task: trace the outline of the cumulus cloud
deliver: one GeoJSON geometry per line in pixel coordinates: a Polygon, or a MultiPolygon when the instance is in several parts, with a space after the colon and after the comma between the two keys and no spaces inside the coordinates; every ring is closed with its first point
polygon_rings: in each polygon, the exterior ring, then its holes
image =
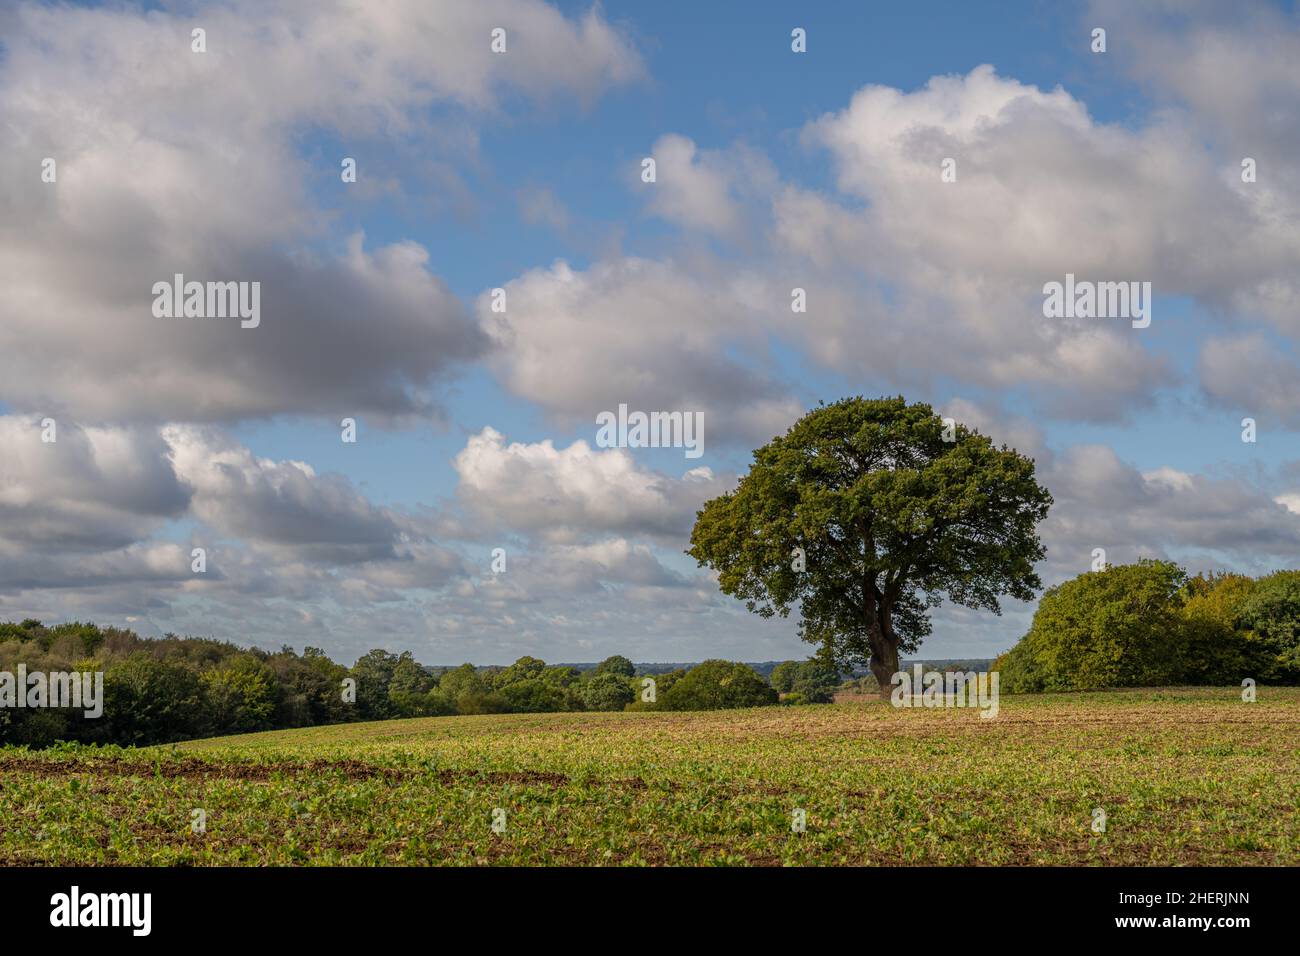
{"type": "Polygon", "coordinates": [[[157,433],[142,429],[81,428],[72,423],[53,421],[53,432],[47,433],[41,419],[10,415],[0,418],[0,546],[16,553],[35,553],[47,549],[72,552],[111,550],[128,546],[169,520],[184,515],[190,506],[191,490],[177,477],[169,459],[170,447],[157,433]]]}
{"type": "Polygon", "coordinates": [[[174,425],[152,430],[139,427],[83,427],[70,422],[57,425],[56,441],[43,443],[41,422],[20,416],[0,416],[0,527],[0,593],[154,583],[165,597],[220,591],[288,597],[337,589],[340,600],[364,594],[371,600],[394,600],[399,589],[441,587],[467,571],[461,559],[434,540],[431,520],[373,505],[339,474],[318,474],[308,463],[260,458],[211,427],[174,425]],[[200,576],[191,571],[191,547],[203,547],[208,554],[209,570],[200,576]]]}
{"type": "Polygon", "coordinates": [[[1216,403],[1241,411],[1243,415],[1280,423],[1292,428],[1300,428],[1300,367],[1281,350],[1260,334],[1249,334],[1236,337],[1219,336],[1207,340],[1202,346],[1199,361],[1201,386],[1206,396],[1216,403]]]}
{"type": "Polygon", "coordinates": [[[1102,420],[1121,418],[1177,379],[1166,362],[1149,348],[1149,338],[1121,321],[1044,319],[1042,286],[1071,273],[1084,280],[1150,281],[1158,301],[1189,295],[1215,307],[1267,289],[1276,274],[1277,244],[1286,235],[1229,176],[1222,159],[1207,155],[1188,127],[1159,118],[1138,130],[1096,122],[1064,89],[1046,91],[998,75],[986,65],[965,76],[936,77],[913,93],[872,85],[857,92],[846,109],[819,118],[804,130],[805,142],[830,153],[842,200],[788,186],[776,199],[775,241],[824,275],[823,307],[810,310],[810,321],[821,328],[819,359],[846,367],[863,364],[899,380],[924,369],[985,387],[1024,388],[1055,416],[1102,420]],[[941,181],[941,162],[956,160],[956,182],[941,181]]]}
{"type": "Polygon", "coordinates": [[[1100,445],[1076,445],[1064,450],[1042,477],[1056,501],[1041,531],[1048,550],[1047,575],[1057,580],[1089,569],[1094,548],[1105,548],[1109,563],[1131,562],[1141,556],[1225,562],[1257,573],[1300,560],[1300,517],[1265,486],[1237,477],[1188,472],[1167,466],[1141,471],[1121,459],[1111,448],[1100,445]]]}
{"type": "Polygon", "coordinates": [[[742,239],[752,222],[752,213],[746,210],[744,201],[770,193],[777,180],[774,168],[761,152],[742,146],[723,151],[699,150],[692,140],[678,134],[666,134],[655,142],[651,154],[656,164],[655,183],[638,183],[647,198],[647,208],[652,214],[683,227],[732,239],[742,239]]]}
{"type": "Polygon", "coordinates": [[[1300,54],[1300,21],[1294,14],[1262,3],[1230,8],[1213,2],[1134,4],[1102,0],[1094,2],[1091,15],[1110,22],[1115,43],[1111,53],[1117,66],[1142,81],[1159,103],[1212,147],[1223,164],[1223,178],[1250,208],[1250,222],[1229,220],[1225,226],[1209,226],[1210,218],[1222,210],[1207,211],[1199,235],[1210,231],[1231,241],[1225,245],[1205,241],[1205,265],[1215,277],[1227,271],[1238,277],[1222,290],[1224,307],[1239,319],[1262,318],[1293,338],[1300,337],[1300,191],[1295,187],[1300,173],[1300,125],[1294,121],[1295,104],[1300,98],[1300,77],[1294,67],[1300,54]],[[1247,157],[1255,162],[1255,182],[1241,183],[1241,164],[1247,157]]]}
{"type": "Polygon", "coordinates": [[[601,261],[581,272],[560,261],[548,269],[534,269],[506,283],[508,312],[493,314],[489,297],[479,299],[480,321],[496,347],[491,359],[505,386],[570,424],[592,422],[600,411],[615,411],[622,402],[632,410],[704,412],[706,440],[767,439],[784,430],[802,408],[764,367],[765,323],[752,321],[774,311],[773,295],[756,279],[691,268],[675,262],[628,257],[601,261]]]}
{"type": "MultiPolygon", "coordinates": [[[[1162,115],[1137,128],[1099,122],[1064,89],[1046,91],[979,67],[964,76],[937,76],[915,92],[867,85],[843,108],[806,125],[802,141],[831,156],[838,192],[827,194],[780,182],[763,155],[744,146],[708,151],[676,133],[656,141],[657,182],[641,185],[649,211],[692,234],[703,233],[751,250],[759,224],[770,218],[769,244],[739,265],[701,265],[707,258],[606,260],[581,273],[561,264],[516,278],[510,318],[483,321],[502,353],[497,366],[512,391],[568,414],[591,412],[592,393],[610,393],[598,369],[548,378],[548,370],[608,354],[632,369],[624,391],[652,375],[663,394],[697,394],[714,381],[730,385],[739,355],[763,340],[780,339],[826,369],[881,379],[891,387],[928,388],[940,377],[986,389],[1019,389],[1053,417],[1101,422],[1126,419],[1181,377],[1150,336],[1121,319],[1047,319],[1042,314],[1044,284],[1073,274],[1081,280],[1150,282],[1156,299],[1154,322],[1162,323],[1166,302],[1188,296],[1216,313],[1250,304],[1287,308],[1290,294],[1279,283],[1300,252],[1297,233],[1237,178],[1237,159],[1206,150],[1195,125],[1162,115]],[[635,355],[590,313],[626,315],[648,332],[635,355]],[[791,319],[788,299],[796,286],[807,292],[808,312],[791,319]],[[941,181],[941,162],[950,157],[957,161],[957,182],[941,181]],[[673,356],[661,366],[648,367],[647,355],[673,356]],[[692,389],[679,372],[703,381],[692,389]],[[759,219],[759,199],[770,207],[759,219]]],[[[760,388],[768,399],[780,392],[764,381],[760,388]]]]}
{"type": "Polygon", "coordinates": [[[494,527],[512,529],[552,541],[571,541],[594,534],[613,533],[650,535],[680,543],[688,533],[696,511],[708,499],[722,493],[735,483],[731,476],[717,477],[706,467],[690,468],[679,479],[640,466],[626,449],[595,449],[582,439],[560,449],[549,439],[536,443],[507,442],[505,436],[490,427],[473,436],[453,461],[459,478],[457,495],[477,519],[494,527]]]}
{"type": "Polygon", "coordinates": [[[1049,92],[997,75],[991,66],[980,66],[965,76],[935,76],[924,88],[907,94],[888,87],[868,86],[856,93],[845,110],[822,117],[805,129],[805,140],[829,150],[842,192],[871,203],[869,224],[886,231],[903,256],[924,250],[924,258],[944,269],[1037,287],[1070,271],[1082,277],[1151,279],[1160,295],[1217,296],[1270,278],[1268,262],[1259,258],[1276,236],[1271,222],[1260,217],[1246,190],[1232,186],[1226,168],[1203,154],[1191,132],[1179,124],[1159,118],[1136,130],[1092,120],[1084,104],[1059,88],[1049,92]],[[939,163],[948,156],[957,160],[957,182],[942,183],[939,163]]]}
{"type": "Polygon", "coordinates": [[[19,409],[60,409],[83,420],[224,421],[286,413],[332,414],[336,407],[390,418],[436,413],[440,386],[455,363],[478,356],[487,343],[465,310],[429,267],[427,251],[412,242],[388,243],[367,252],[357,236],[341,251],[320,242],[327,219],[306,192],[315,174],[297,144],[307,130],[439,140],[432,108],[457,110],[456,126],[500,110],[504,99],[574,94],[582,98],[643,75],[640,60],[626,39],[594,10],[574,20],[535,0],[400,2],[364,10],[351,3],[236,0],[181,13],[23,4],[6,15],[0,75],[0,124],[12,143],[0,155],[0,399],[19,409]],[[232,321],[154,318],[152,286],[179,273],[198,281],[260,281],[263,317],[260,328],[245,330],[232,321]],[[509,56],[492,55],[488,35],[498,25],[509,30],[509,56]],[[207,31],[207,53],[191,53],[190,30],[197,23],[207,31]],[[40,182],[42,158],[57,160],[57,183],[40,182]]]}
{"type": "Polygon", "coordinates": [[[319,475],[309,464],[299,461],[278,461],[254,456],[249,450],[209,429],[172,425],[163,430],[179,478],[193,489],[192,511],[195,517],[220,534],[274,547],[291,549],[336,563],[394,556],[394,545],[403,531],[396,516],[375,506],[358,494],[346,479],[338,475],[319,475]]]}

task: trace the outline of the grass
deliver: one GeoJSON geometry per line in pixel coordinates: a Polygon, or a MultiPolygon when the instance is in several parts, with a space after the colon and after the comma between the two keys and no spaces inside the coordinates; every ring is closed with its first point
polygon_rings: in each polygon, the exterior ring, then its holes
{"type": "Polygon", "coordinates": [[[901,710],[877,702],[700,713],[553,714],[436,718],[344,725],[213,739],[139,750],[79,748],[42,752],[0,747],[0,864],[257,865],[328,864],[586,864],[1297,865],[1300,856],[1300,688],[1261,688],[1257,703],[1242,703],[1237,689],[1174,689],[1003,697],[999,717],[981,720],[978,710],[901,710]],[[206,812],[206,833],[191,832],[192,809],[206,812]],[[806,811],[806,833],[790,831],[795,808],[806,811]],[[505,809],[505,833],[491,831],[493,808],[505,809]],[[1106,811],[1105,833],[1092,832],[1094,807],[1106,811]]]}

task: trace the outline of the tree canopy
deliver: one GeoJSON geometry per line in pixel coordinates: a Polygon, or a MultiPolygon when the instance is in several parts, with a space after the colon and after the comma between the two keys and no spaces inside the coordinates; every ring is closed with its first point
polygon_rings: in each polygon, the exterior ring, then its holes
{"type": "Polygon", "coordinates": [[[1300,573],[1285,570],[1257,579],[1234,573],[1205,574],[1189,577],[1184,569],[1170,561],[1148,559],[1086,573],[1047,590],[1041,600],[1027,635],[991,666],[1000,672],[1004,691],[1025,692],[1182,684],[1238,684],[1246,678],[1269,683],[1294,683],[1300,678],[1300,573]]]}
{"type": "Polygon", "coordinates": [[[717,572],[720,588],[766,618],[800,609],[799,637],[827,649],[828,661],[841,670],[868,663],[886,695],[901,652],[913,653],[930,630],[929,611],[945,597],[963,606],[1000,612],[1000,595],[1028,601],[1042,585],[1033,566],[1046,552],[1035,531],[1053,500],[1034,478],[1034,461],[936,413],[925,403],[908,404],[901,396],[881,399],[849,398],[811,410],[784,434],[755,451],[752,465],[735,491],[708,501],[697,515],[688,554],[717,572]]]}

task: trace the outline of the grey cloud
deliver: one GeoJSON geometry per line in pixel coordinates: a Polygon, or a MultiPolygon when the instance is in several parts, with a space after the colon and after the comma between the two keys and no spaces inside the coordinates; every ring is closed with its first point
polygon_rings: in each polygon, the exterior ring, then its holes
{"type": "Polygon", "coordinates": [[[427,252],[413,243],[388,244],[367,253],[358,237],[337,257],[318,251],[328,217],[306,195],[311,169],[295,150],[298,136],[313,128],[437,144],[441,137],[429,109],[461,110],[458,126],[497,113],[505,96],[591,95],[644,75],[636,50],[594,10],[574,20],[535,0],[481,2],[403,0],[365,11],[348,3],[235,0],[173,12],[22,5],[8,15],[0,73],[0,123],[16,145],[0,153],[0,399],[19,409],[53,408],[84,420],[225,421],[285,414],[371,413],[387,418],[437,414],[440,387],[458,363],[480,356],[487,342],[459,302],[427,268],[427,252]],[[264,295],[262,327],[245,331],[229,320],[160,320],[151,315],[152,285],[177,273],[198,281],[261,281],[264,295]],[[491,54],[488,33],[501,24],[512,33],[509,57],[491,54]],[[197,23],[207,30],[208,53],[191,53],[189,31],[197,23]],[[58,183],[40,182],[40,160],[47,155],[58,160],[58,183]]]}

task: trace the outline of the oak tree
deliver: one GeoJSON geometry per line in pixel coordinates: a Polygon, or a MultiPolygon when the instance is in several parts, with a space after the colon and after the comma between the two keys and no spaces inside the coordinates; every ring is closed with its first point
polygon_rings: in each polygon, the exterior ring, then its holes
{"type": "Polygon", "coordinates": [[[1035,530],[1053,501],[1035,479],[1033,460],[955,422],[938,417],[928,404],[908,404],[901,396],[869,400],[858,396],[815,408],[780,436],[754,452],[752,466],[734,491],[708,501],[698,513],[687,554],[717,572],[720,588],[764,617],[787,616],[797,604],[800,612],[799,636],[807,642],[822,645],[835,665],[845,670],[867,663],[887,699],[901,653],[913,653],[930,630],[928,611],[946,598],[960,605],[1000,612],[999,595],[1030,601],[1041,585],[1033,566],[1046,552],[1035,530]]]}

